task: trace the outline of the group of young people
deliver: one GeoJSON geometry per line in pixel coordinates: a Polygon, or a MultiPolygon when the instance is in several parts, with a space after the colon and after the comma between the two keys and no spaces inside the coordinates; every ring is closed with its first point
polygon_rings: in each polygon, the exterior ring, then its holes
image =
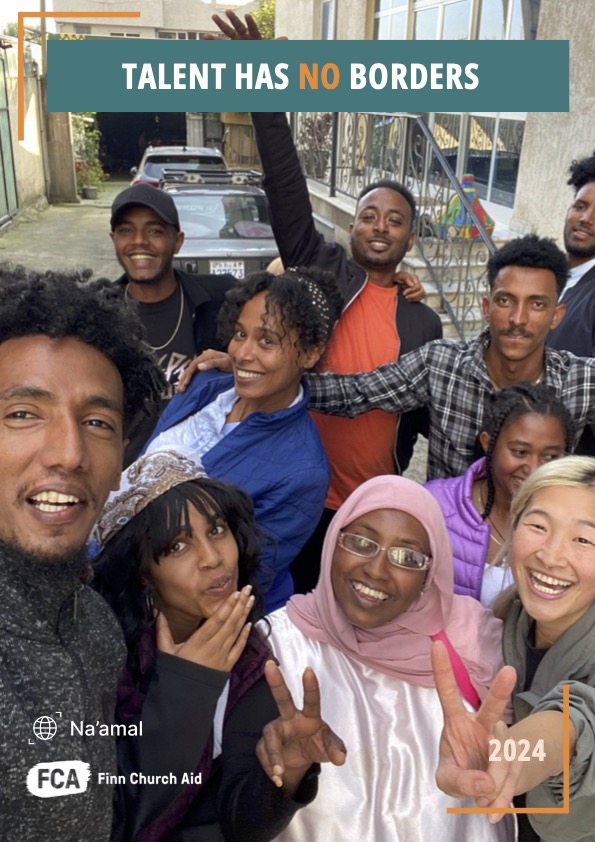
{"type": "Polygon", "coordinates": [[[308,266],[252,276],[228,293],[219,315],[220,337],[228,352],[208,351],[194,361],[139,458],[127,469],[98,522],[94,585],[119,616],[128,646],[127,666],[118,686],[117,721],[143,725],[143,731],[120,739],[114,839],[319,839],[422,840],[431,832],[443,840],[588,839],[594,806],[592,745],[595,721],[590,626],[595,608],[595,460],[569,455],[591,412],[592,363],[543,347],[551,323],[563,315],[557,299],[565,281],[565,256],[550,242],[531,236],[511,242],[490,259],[486,335],[472,343],[436,341],[366,375],[313,374],[341,316],[341,298],[333,275],[308,266]],[[293,596],[290,566],[322,514],[329,480],[327,458],[306,410],[311,389],[318,389],[317,410],[349,412],[375,401],[430,405],[430,436],[449,431],[441,452],[445,477],[432,479],[425,488],[396,475],[376,475],[347,495],[326,530],[316,588],[293,596]],[[565,761],[562,684],[570,686],[569,763],[565,761]],[[562,808],[565,774],[572,794],[570,815],[531,813],[531,808],[562,808]],[[501,813],[498,823],[484,815],[448,813],[448,808],[476,806],[501,813]],[[459,405],[458,394],[472,382],[477,392],[459,405]],[[525,805],[530,814],[511,815],[512,804],[525,805]],[[466,356],[466,364],[451,364],[454,354],[466,356]]]}
{"type": "MultiPolygon", "coordinates": [[[[595,362],[546,347],[547,332],[562,320],[567,261],[553,242],[529,236],[508,243],[489,259],[485,334],[467,343],[437,337],[435,313],[404,296],[400,281],[417,297],[415,280],[394,272],[414,236],[415,201],[403,185],[386,181],[362,191],[351,232],[352,257],[315,233],[281,115],[263,115],[256,122],[275,231],[286,268],[278,277],[263,271],[228,289],[218,312],[218,349],[202,349],[163,412],[164,376],[144,339],[133,295],[123,298],[121,286],[4,270],[0,274],[0,589],[0,713],[16,734],[0,757],[0,826],[3,840],[83,839],[87,842],[178,842],[355,840],[577,842],[595,840],[595,459],[571,455],[585,424],[595,422],[595,362]],[[91,771],[88,785],[65,798],[34,798],[28,771],[67,759],[83,760],[91,771]],[[397,475],[399,451],[406,461],[415,437],[411,422],[430,436],[429,481],[425,487],[397,475]],[[58,710],[66,721],[96,723],[119,738],[60,726],[54,740],[27,742],[31,721],[58,710]],[[381,415],[351,436],[348,418],[373,410],[381,415]],[[132,431],[139,454],[121,474],[124,448],[132,431]],[[342,417],[340,427],[312,421],[308,410],[342,417]],[[289,217],[278,218],[293,184],[296,191],[289,217]],[[569,686],[569,725],[563,722],[564,686],[569,686]],[[400,429],[397,413],[421,411],[400,429]],[[160,416],[152,433],[140,436],[155,415],[160,416]]],[[[130,236],[125,287],[150,283],[156,242],[179,236],[167,202],[143,188],[116,201],[112,220],[117,237],[130,236]],[[134,209],[141,208],[144,230],[136,229],[134,209]]],[[[256,38],[257,29],[232,15],[220,25],[229,37],[256,38]]]]}
{"type": "MultiPolygon", "coordinates": [[[[531,820],[545,839],[582,839],[592,812],[592,648],[588,641],[595,610],[595,460],[567,456],[575,436],[568,410],[541,385],[504,389],[494,399],[479,441],[486,453],[463,477],[430,482],[427,489],[398,476],[381,476],[363,483],[343,504],[327,530],[317,588],[264,617],[258,558],[267,537],[255,520],[250,497],[235,486],[203,475],[194,439],[165,440],[128,468],[103,510],[96,535],[104,550],[95,562],[94,585],[120,618],[128,648],[127,668],[119,683],[117,716],[120,723],[143,723],[142,735],[120,739],[118,761],[124,783],[117,788],[114,839],[312,839],[325,834],[342,839],[421,839],[433,831],[442,839],[515,840],[514,819],[491,824],[484,815],[447,815],[447,807],[479,804],[507,809],[515,795],[530,791],[529,804],[559,806],[563,768],[562,683],[571,685],[571,816],[531,820]],[[484,570],[503,570],[517,589],[500,611],[504,624],[479,603],[484,570]],[[529,746],[528,771],[508,759],[505,780],[487,765],[488,748],[496,733],[502,745],[529,746]],[[470,560],[451,516],[457,509],[476,526],[480,543],[470,560]],[[496,507],[512,519],[512,531],[495,527],[487,518],[496,507]],[[492,536],[500,536],[505,567],[493,567],[492,536]],[[160,783],[139,784],[134,772],[159,776],[160,783]],[[510,692],[515,722],[506,732],[497,720],[511,724],[510,692]],[[516,673],[498,672],[504,663],[515,665],[516,673]],[[452,510],[437,502],[450,495],[452,510]],[[302,694],[303,711],[294,707],[302,694]]],[[[241,376],[233,379],[237,405],[244,395],[241,376]]],[[[200,430],[200,411],[188,416],[200,430]]],[[[284,344],[295,353],[295,339],[284,344]]]]}

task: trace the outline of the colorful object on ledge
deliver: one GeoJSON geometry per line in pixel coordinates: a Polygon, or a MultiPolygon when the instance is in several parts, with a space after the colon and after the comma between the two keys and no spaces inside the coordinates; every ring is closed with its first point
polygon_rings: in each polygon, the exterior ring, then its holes
{"type": "MultiPolygon", "coordinates": [[[[475,239],[479,237],[479,230],[463,206],[459,197],[456,193],[451,198],[446,209],[432,225],[435,236],[442,238],[456,238],[475,239]]],[[[472,205],[474,211],[487,233],[491,235],[496,224],[481,204],[475,189],[473,175],[466,173],[463,177],[462,187],[472,205]]]]}

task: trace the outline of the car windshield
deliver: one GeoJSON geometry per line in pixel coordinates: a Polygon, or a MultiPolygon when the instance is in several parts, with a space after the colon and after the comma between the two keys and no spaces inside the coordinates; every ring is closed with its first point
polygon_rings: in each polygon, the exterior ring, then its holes
{"type": "Polygon", "coordinates": [[[267,239],[273,237],[266,197],[262,195],[230,195],[207,193],[203,195],[190,195],[184,192],[172,196],[179,213],[181,228],[187,239],[267,239]]]}
{"type": "Polygon", "coordinates": [[[163,154],[161,155],[152,155],[144,162],[143,171],[149,177],[158,179],[161,178],[162,172],[165,167],[169,169],[196,169],[204,167],[214,167],[218,169],[225,169],[225,164],[222,158],[216,156],[198,155],[163,154]]]}

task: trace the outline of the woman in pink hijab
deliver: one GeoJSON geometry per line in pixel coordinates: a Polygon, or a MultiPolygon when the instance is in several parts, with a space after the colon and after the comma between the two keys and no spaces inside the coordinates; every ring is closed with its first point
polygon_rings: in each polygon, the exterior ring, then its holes
{"type": "Polygon", "coordinates": [[[285,607],[270,615],[272,645],[294,698],[300,698],[302,669],[310,665],[318,675],[323,693],[323,716],[332,728],[344,735],[348,751],[345,766],[323,768],[318,801],[302,810],[278,839],[305,842],[321,838],[358,842],[424,842],[428,840],[488,842],[515,839],[511,823],[489,824],[484,815],[446,814],[447,807],[471,806],[442,794],[434,782],[443,717],[429,660],[433,638],[446,642],[459,686],[470,707],[479,705],[501,663],[501,622],[472,598],[453,595],[452,551],[442,514],[431,494],[418,484],[397,476],[381,476],[364,483],[344,503],[329,526],[323,549],[319,582],[312,594],[294,596],[285,607]]]}

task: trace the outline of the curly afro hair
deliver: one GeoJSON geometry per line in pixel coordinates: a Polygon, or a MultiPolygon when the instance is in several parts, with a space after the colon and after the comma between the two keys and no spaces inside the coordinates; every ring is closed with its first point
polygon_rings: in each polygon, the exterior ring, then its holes
{"type": "Polygon", "coordinates": [[[595,150],[593,155],[582,159],[573,161],[569,169],[570,177],[567,183],[574,188],[575,194],[587,183],[595,181],[595,150]]]}
{"type": "Polygon", "coordinates": [[[569,269],[568,261],[565,255],[551,238],[540,238],[535,235],[528,235],[523,237],[512,239],[490,256],[487,268],[487,274],[490,290],[493,290],[495,280],[499,272],[508,266],[515,266],[550,270],[555,276],[558,298],[566,285],[569,269]]]}
{"type": "Polygon", "coordinates": [[[266,311],[277,319],[284,334],[295,329],[300,350],[307,351],[328,342],[335,324],[341,313],[343,302],[334,275],[313,267],[297,267],[289,269],[277,276],[267,272],[253,273],[242,283],[228,292],[219,313],[218,328],[219,337],[226,346],[233,337],[241,310],[247,302],[260,293],[266,291],[266,311]]]}
{"type": "Polygon", "coordinates": [[[21,266],[2,264],[0,268],[0,343],[16,338],[41,335],[51,338],[73,337],[97,349],[115,365],[122,379],[124,391],[124,422],[125,434],[139,415],[159,406],[161,393],[165,387],[165,380],[155,361],[150,348],[144,341],[144,329],[135,311],[124,301],[112,282],[104,279],[88,282],[90,272],[57,273],[49,271],[43,273],[30,271],[21,266]]]}

